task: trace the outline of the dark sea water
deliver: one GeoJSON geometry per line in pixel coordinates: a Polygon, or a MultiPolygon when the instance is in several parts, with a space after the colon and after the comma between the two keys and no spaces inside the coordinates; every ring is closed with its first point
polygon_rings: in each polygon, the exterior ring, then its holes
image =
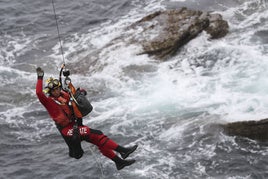
{"type": "Polygon", "coordinates": [[[268,179],[268,146],[266,142],[259,142],[240,137],[228,136],[213,124],[237,121],[258,120],[268,117],[268,0],[191,0],[187,1],[179,0],[131,0],[102,0],[88,1],[84,0],[72,1],[55,0],[55,4],[66,65],[71,70],[73,83],[87,89],[89,98],[94,107],[93,112],[84,119],[84,123],[93,128],[102,130],[105,134],[122,145],[139,144],[139,149],[129,157],[137,159],[137,163],[118,172],[113,162],[101,155],[96,147],[87,143],[82,143],[85,153],[81,160],[69,159],[67,147],[47,113],[35,96],[36,67],[41,66],[45,71],[45,78],[52,76],[57,77],[60,66],[63,62],[58,39],[56,25],[51,1],[37,0],[22,0],[18,1],[0,0],[0,137],[0,178],[28,179],[33,178],[77,178],[168,179],[186,178],[253,179],[268,179]],[[203,33],[182,48],[179,54],[165,62],[159,62],[145,55],[136,55],[141,47],[119,43],[108,45],[112,40],[125,34],[126,27],[148,14],[160,10],[180,8],[185,6],[189,8],[220,13],[230,26],[230,32],[226,37],[213,41],[207,40],[207,34],[203,33]]]}

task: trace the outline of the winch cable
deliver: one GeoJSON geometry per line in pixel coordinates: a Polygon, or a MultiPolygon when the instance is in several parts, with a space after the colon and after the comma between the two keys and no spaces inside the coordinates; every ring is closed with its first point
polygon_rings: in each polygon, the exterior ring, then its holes
{"type": "MultiPolygon", "coordinates": [[[[63,49],[61,41],[59,28],[56,12],[54,2],[54,0],[52,0],[53,11],[54,13],[55,19],[57,30],[58,38],[61,50],[62,57],[63,63],[63,65],[61,67],[60,75],[60,79],[61,81],[61,76],[63,68],[65,71],[65,61],[63,49]]],[[[104,178],[104,175],[103,168],[100,161],[98,159],[94,154],[93,150],[89,147],[93,156],[95,159],[96,163],[97,163],[102,175],[102,178],[104,178]]]]}
{"type": "Polygon", "coordinates": [[[54,14],[56,24],[58,37],[59,42],[61,51],[63,63],[65,66],[65,61],[63,49],[61,40],[60,35],[59,27],[56,13],[54,2],[54,0],[52,0],[52,3],[54,14]]]}

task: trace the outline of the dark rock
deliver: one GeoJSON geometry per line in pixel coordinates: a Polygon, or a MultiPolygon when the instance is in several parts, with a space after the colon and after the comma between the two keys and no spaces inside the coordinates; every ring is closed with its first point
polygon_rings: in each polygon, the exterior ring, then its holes
{"type": "Polygon", "coordinates": [[[206,12],[191,10],[184,8],[178,10],[158,11],[143,18],[129,27],[136,30],[137,34],[135,34],[131,41],[133,43],[137,43],[143,45],[143,52],[140,54],[147,54],[155,56],[161,59],[166,59],[166,57],[174,55],[179,49],[181,47],[200,34],[204,30],[209,34],[211,39],[219,38],[225,36],[228,32],[228,23],[221,18],[223,17],[219,14],[210,14],[206,12]]]}
{"type": "Polygon", "coordinates": [[[221,125],[223,128],[225,133],[229,135],[236,136],[240,136],[245,137],[256,140],[263,141],[267,141],[268,139],[268,119],[262,119],[264,120],[256,121],[242,121],[230,123],[222,125],[221,125]]]}
{"type": "MultiPolygon", "coordinates": [[[[222,19],[221,14],[213,14],[206,12],[194,10],[190,10],[186,8],[172,10],[158,11],[153,13],[145,17],[129,26],[125,29],[124,33],[116,37],[103,47],[99,49],[94,50],[82,59],[79,60],[79,63],[84,65],[77,65],[77,63],[69,63],[68,66],[75,73],[80,73],[88,70],[89,68],[93,70],[92,72],[101,70],[103,66],[98,64],[98,60],[99,56],[105,48],[116,49],[122,44],[127,45],[137,45],[142,47],[140,51],[136,54],[147,54],[161,60],[166,60],[177,53],[181,47],[199,35],[204,30],[210,35],[209,39],[216,39],[225,36],[228,32],[228,23],[222,19]]],[[[76,56],[76,53],[72,55],[76,56]]],[[[72,59],[72,56],[68,57],[72,59]]]]}
{"type": "Polygon", "coordinates": [[[205,30],[207,33],[211,35],[211,39],[215,39],[220,38],[225,36],[228,32],[229,27],[227,22],[223,20],[221,15],[219,14],[213,14],[209,15],[209,20],[210,24],[209,25],[205,30]]]}

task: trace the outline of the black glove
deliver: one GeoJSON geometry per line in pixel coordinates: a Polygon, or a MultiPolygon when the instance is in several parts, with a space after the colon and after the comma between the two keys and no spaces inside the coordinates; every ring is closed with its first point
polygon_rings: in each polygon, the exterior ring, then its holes
{"type": "Polygon", "coordinates": [[[43,72],[42,68],[38,67],[36,70],[38,78],[38,79],[42,79],[44,75],[44,70],[43,72]]]}

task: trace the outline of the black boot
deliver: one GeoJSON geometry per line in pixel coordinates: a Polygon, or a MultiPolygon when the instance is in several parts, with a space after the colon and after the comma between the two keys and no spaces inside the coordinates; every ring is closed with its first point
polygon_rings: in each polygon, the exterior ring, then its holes
{"type": "Polygon", "coordinates": [[[125,159],[126,158],[137,149],[138,145],[135,145],[131,147],[126,148],[119,145],[115,150],[115,151],[119,152],[122,158],[125,159]]]}
{"type": "Polygon", "coordinates": [[[133,164],[134,162],[135,164],[135,160],[124,160],[120,158],[117,156],[115,156],[112,160],[115,162],[117,170],[120,170],[127,166],[129,166],[133,164]]]}

